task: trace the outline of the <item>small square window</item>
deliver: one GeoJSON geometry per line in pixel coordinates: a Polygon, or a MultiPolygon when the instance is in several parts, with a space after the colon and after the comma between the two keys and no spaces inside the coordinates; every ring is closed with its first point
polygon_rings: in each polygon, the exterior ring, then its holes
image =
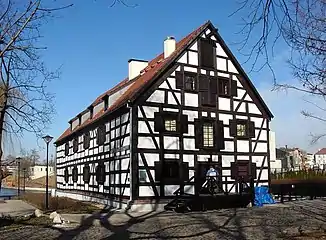
{"type": "Polygon", "coordinates": [[[246,125],[244,124],[237,124],[237,136],[244,137],[246,136],[246,125]]]}
{"type": "Polygon", "coordinates": [[[204,123],[203,128],[203,146],[206,147],[213,147],[214,145],[214,132],[213,123],[204,123]]]}
{"type": "Polygon", "coordinates": [[[147,174],[145,169],[140,169],[139,172],[139,182],[143,183],[146,182],[147,182],[147,174]]]}
{"type": "Polygon", "coordinates": [[[176,119],[165,119],[164,126],[165,124],[165,130],[171,132],[175,132],[177,131],[177,127],[175,126],[177,126],[176,119]]]}

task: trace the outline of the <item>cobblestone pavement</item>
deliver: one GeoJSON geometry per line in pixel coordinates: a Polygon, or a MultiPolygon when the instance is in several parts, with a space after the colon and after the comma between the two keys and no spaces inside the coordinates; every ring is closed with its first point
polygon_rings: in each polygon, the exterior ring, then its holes
{"type": "MultiPolygon", "coordinates": [[[[197,239],[288,239],[323,239],[324,234],[326,240],[326,200],[309,200],[292,202],[286,204],[287,207],[280,205],[269,206],[261,208],[236,209],[179,214],[170,212],[157,212],[144,215],[140,217],[125,216],[121,218],[117,215],[113,216],[107,216],[101,219],[101,226],[91,226],[87,224],[80,226],[59,229],[46,227],[25,226],[18,229],[0,231],[0,239],[100,239],[197,239]],[[312,236],[313,233],[317,238],[304,236],[312,236]]],[[[91,218],[85,219],[85,223],[89,223],[95,220],[91,218]]]]}

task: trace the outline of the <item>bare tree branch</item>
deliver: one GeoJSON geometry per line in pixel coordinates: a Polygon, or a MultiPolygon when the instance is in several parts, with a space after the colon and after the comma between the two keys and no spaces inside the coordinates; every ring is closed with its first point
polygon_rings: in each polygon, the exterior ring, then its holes
{"type": "MultiPolygon", "coordinates": [[[[239,50],[247,57],[246,62],[252,61],[251,72],[258,68],[258,71],[266,67],[272,72],[273,76],[274,90],[279,90],[290,89],[298,91],[311,97],[326,99],[326,4],[325,0],[244,0],[239,3],[239,8],[234,11],[230,16],[240,15],[244,23],[240,32],[238,33],[243,35],[243,40],[239,42],[240,46],[239,50]],[[286,62],[292,72],[293,76],[297,83],[279,82],[272,67],[271,63],[275,54],[275,48],[278,43],[285,45],[290,49],[291,54],[286,62]]],[[[306,112],[308,111],[301,111],[304,116],[316,119],[324,122],[325,118],[306,112]]],[[[320,139],[324,135],[319,133],[319,137],[314,139],[320,139]]],[[[315,104],[316,108],[323,109],[323,107],[319,107],[315,104]]]]}

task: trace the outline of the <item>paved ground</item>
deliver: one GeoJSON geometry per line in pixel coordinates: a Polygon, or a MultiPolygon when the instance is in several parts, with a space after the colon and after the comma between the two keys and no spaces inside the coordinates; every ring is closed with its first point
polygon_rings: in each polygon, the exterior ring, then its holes
{"type": "Polygon", "coordinates": [[[109,239],[195,239],[286,239],[323,239],[326,229],[326,200],[311,200],[288,203],[286,206],[281,205],[258,208],[212,211],[195,213],[181,214],[162,212],[151,213],[138,217],[126,214],[114,214],[110,213],[104,216],[89,216],[84,219],[84,223],[89,223],[82,226],[71,226],[67,228],[56,229],[56,228],[28,226],[13,230],[8,230],[0,231],[1,239],[109,239]],[[315,238],[300,236],[300,234],[309,234],[311,237],[311,232],[322,234],[315,238]],[[90,226],[90,223],[100,218],[101,226],[90,226]]]}
{"type": "Polygon", "coordinates": [[[28,215],[34,213],[35,209],[34,207],[25,202],[21,200],[5,200],[0,202],[0,216],[4,215],[7,216],[12,216],[12,217],[28,215]]]}

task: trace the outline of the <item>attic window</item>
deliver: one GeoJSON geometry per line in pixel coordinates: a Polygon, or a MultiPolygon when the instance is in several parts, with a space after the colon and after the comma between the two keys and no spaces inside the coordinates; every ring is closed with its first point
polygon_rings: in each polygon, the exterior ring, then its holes
{"type": "Polygon", "coordinates": [[[214,68],[214,59],[215,55],[214,50],[214,46],[213,42],[207,39],[201,39],[200,42],[200,55],[199,53],[200,59],[200,63],[201,67],[213,69],[211,68],[214,68]]]}

